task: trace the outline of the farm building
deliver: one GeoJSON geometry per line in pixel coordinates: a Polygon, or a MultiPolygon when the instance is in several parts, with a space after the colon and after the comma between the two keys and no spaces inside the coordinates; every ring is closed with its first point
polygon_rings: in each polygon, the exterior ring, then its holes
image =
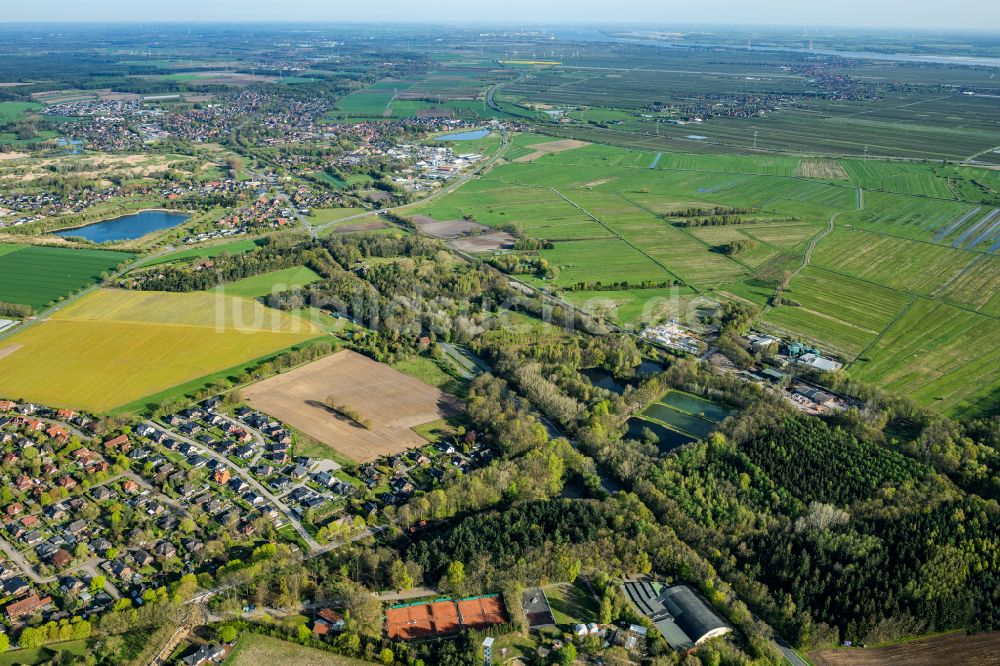
{"type": "Polygon", "coordinates": [[[688,586],[680,585],[667,588],[658,583],[643,581],[629,581],[622,586],[623,591],[634,606],[642,613],[651,619],[671,646],[677,650],[687,650],[730,632],[731,628],[688,586]]]}
{"type": "Polygon", "coordinates": [[[811,353],[807,353],[800,356],[796,361],[798,364],[807,366],[820,371],[836,371],[843,367],[843,363],[824,358],[816,354],[811,353]]]}

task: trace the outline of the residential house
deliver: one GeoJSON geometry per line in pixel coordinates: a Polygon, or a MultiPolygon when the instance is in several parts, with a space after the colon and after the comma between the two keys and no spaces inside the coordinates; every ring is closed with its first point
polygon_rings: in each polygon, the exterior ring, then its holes
{"type": "Polygon", "coordinates": [[[18,621],[22,618],[27,617],[44,608],[52,603],[52,598],[47,595],[41,598],[36,592],[22,600],[10,604],[5,608],[5,612],[9,620],[12,622],[18,621]]]}

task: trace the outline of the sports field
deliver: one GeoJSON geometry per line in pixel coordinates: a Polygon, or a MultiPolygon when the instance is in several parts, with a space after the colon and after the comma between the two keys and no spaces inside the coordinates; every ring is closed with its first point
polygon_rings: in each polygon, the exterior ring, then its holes
{"type": "Polygon", "coordinates": [[[457,399],[394,369],[351,351],[342,351],[286,373],[265,380],[246,388],[243,395],[252,406],[285,422],[347,457],[360,462],[422,446],[427,443],[411,428],[458,414],[462,407],[457,399]],[[349,421],[329,408],[328,401],[357,411],[370,422],[370,429],[349,421]]]}
{"type": "Polygon", "coordinates": [[[304,320],[267,308],[249,299],[228,297],[209,293],[186,294],[103,290],[91,294],[44,321],[3,341],[0,359],[0,394],[46,404],[103,412],[176,386],[266,355],[321,335],[319,331],[304,320]]]}
{"type": "Polygon", "coordinates": [[[97,282],[103,272],[113,271],[117,265],[130,260],[134,255],[113,251],[20,245],[0,244],[0,302],[27,304],[37,310],[60,298],[97,282]]]}

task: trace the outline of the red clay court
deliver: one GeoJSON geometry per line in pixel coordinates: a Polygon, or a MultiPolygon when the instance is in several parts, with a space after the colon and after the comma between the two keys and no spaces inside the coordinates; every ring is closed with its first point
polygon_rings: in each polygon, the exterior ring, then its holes
{"type": "Polygon", "coordinates": [[[395,640],[409,640],[417,638],[454,633],[464,628],[479,628],[508,622],[502,599],[497,595],[473,598],[458,601],[442,600],[430,603],[414,604],[392,607],[386,610],[386,630],[389,638],[395,640]]]}
{"type": "Polygon", "coordinates": [[[481,628],[493,625],[507,623],[507,618],[503,602],[499,596],[481,597],[457,601],[457,604],[463,627],[474,628],[481,628]]]}
{"type": "Polygon", "coordinates": [[[455,632],[460,629],[460,623],[456,607],[452,600],[435,602],[427,604],[417,604],[391,608],[386,610],[387,633],[390,639],[406,640],[434,634],[441,634],[455,632]]]}

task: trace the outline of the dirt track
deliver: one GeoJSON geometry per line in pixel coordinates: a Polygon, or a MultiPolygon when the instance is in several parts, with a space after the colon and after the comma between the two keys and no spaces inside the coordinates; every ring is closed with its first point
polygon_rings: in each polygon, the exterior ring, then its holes
{"type": "Polygon", "coordinates": [[[458,413],[461,407],[458,400],[418,380],[352,351],[342,351],[333,355],[255,384],[244,391],[245,397],[252,406],[291,425],[349,458],[362,462],[427,444],[411,428],[458,413]],[[324,405],[328,398],[335,403],[355,409],[371,422],[371,428],[367,429],[343,419],[324,405]]]}
{"type": "Polygon", "coordinates": [[[883,666],[889,664],[896,666],[938,666],[942,664],[951,664],[965,666],[995,666],[1000,663],[1000,631],[969,635],[960,632],[882,648],[844,648],[812,652],[808,656],[815,666],[883,666]]]}

